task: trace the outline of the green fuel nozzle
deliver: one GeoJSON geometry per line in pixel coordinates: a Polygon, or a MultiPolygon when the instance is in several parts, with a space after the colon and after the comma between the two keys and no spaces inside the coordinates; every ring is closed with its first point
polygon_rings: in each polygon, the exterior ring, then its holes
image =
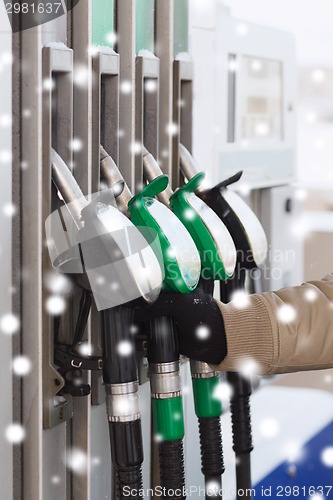
{"type": "MultiPolygon", "coordinates": [[[[184,423],[179,366],[179,356],[178,339],[171,318],[161,317],[150,322],[148,334],[148,356],[154,427],[155,435],[158,440],[158,445],[160,465],[161,485],[167,489],[183,489],[184,483],[184,466],[183,449],[184,423]]],[[[199,279],[201,266],[200,257],[194,242],[186,229],[175,215],[154,197],[166,189],[168,182],[167,176],[160,175],[135,196],[129,199],[126,207],[133,223],[143,232],[150,231],[153,235],[157,234],[164,261],[164,288],[182,293],[189,293],[196,287],[199,279]]],[[[104,155],[101,164],[101,172],[108,185],[112,188],[112,183],[119,180],[120,173],[115,170],[115,166],[104,155]]]]}
{"type": "MultiPolygon", "coordinates": [[[[193,179],[173,193],[170,186],[158,196],[162,202],[171,207],[173,212],[180,219],[191,235],[199,251],[202,263],[201,284],[205,285],[205,279],[211,284],[214,279],[225,279],[233,274],[236,263],[236,250],[232,239],[226,227],[212,210],[200,199],[194,193],[200,186],[204,177],[204,173],[198,173],[193,179]]],[[[207,364],[203,362],[191,360],[191,372],[195,409],[199,424],[202,471],[205,477],[206,485],[215,485],[221,492],[221,476],[224,471],[221,425],[222,406],[220,401],[215,397],[217,386],[220,382],[220,375],[207,364]]],[[[144,149],[143,158],[144,173],[146,180],[153,182],[156,177],[162,173],[157,162],[148,151],[144,149]]],[[[221,498],[220,493],[214,498],[221,498]]]]}
{"type": "Polygon", "coordinates": [[[188,293],[194,290],[198,283],[201,267],[200,257],[197,248],[188,231],[176,216],[166,207],[154,198],[165,190],[168,184],[168,177],[165,175],[160,175],[149,184],[138,194],[131,199],[128,205],[128,209],[131,215],[132,222],[138,227],[146,227],[157,233],[162,250],[165,274],[164,281],[165,288],[180,293],[188,293]]]}
{"type": "MultiPolygon", "coordinates": [[[[192,237],[200,254],[202,269],[201,274],[203,278],[224,280],[231,276],[234,271],[236,263],[236,251],[234,243],[227,228],[215,213],[206,203],[196,196],[194,192],[199,188],[204,178],[205,173],[199,173],[186,184],[179,188],[173,193],[169,185],[165,191],[157,195],[162,202],[170,206],[175,215],[179,218],[192,237]]],[[[143,155],[144,176],[149,182],[153,182],[156,177],[163,174],[157,162],[149,152],[145,149],[143,155]]]]}

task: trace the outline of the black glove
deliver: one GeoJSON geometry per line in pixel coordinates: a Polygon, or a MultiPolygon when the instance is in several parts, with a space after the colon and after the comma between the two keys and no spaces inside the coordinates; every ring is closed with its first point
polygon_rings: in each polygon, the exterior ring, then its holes
{"type": "Polygon", "coordinates": [[[227,347],[223,319],[217,304],[211,295],[208,295],[198,288],[193,292],[189,294],[170,293],[162,292],[156,302],[152,305],[145,308],[139,308],[135,310],[134,322],[147,322],[155,318],[163,316],[168,316],[173,319],[178,331],[180,353],[192,359],[206,362],[212,364],[220,364],[227,354],[227,347]]]}

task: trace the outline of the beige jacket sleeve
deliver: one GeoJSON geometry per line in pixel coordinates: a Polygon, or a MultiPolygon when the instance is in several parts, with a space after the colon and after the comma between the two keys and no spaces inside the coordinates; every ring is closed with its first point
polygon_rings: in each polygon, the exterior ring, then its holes
{"type": "Polygon", "coordinates": [[[232,302],[228,304],[218,303],[224,322],[226,334],[228,353],[226,357],[217,368],[222,371],[240,371],[249,360],[257,364],[259,374],[264,375],[330,368],[333,368],[333,273],[318,281],[308,282],[300,286],[282,289],[278,291],[251,295],[247,307],[241,308],[232,302]]]}

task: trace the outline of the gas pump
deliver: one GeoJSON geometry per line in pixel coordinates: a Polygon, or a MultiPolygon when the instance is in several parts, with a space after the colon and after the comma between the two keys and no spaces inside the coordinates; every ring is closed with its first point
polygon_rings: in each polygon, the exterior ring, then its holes
{"type": "MultiPolygon", "coordinates": [[[[76,237],[80,247],[80,253],[83,258],[84,275],[79,275],[77,281],[89,294],[92,277],[90,272],[99,268],[105,271],[105,266],[122,260],[124,264],[120,268],[114,267],[112,272],[114,279],[109,285],[116,283],[121,284],[125,278],[136,290],[136,295],[151,304],[159,295],[162,278],[161,269],[157,258],[141,234],[125,216],[116,208],[110,205],[109,194],[104,195],[88,203],[66,164],[53,149],[52,154],[52,168],[53,180],[73,218],[78,229],[76,237]],[[131,244],[136,252],[140,247],[145,249],[145,256],[131,261],[132,251],[131,244]],[[123,271],[127,274],[124,278],[123,271]]],[[[103,376],[106,392],[112,462],[115,470],[117,497],[123,499],[126,486],[138,493],[131,498],[139,497],[142,487],[142,472],[143,452],[141,428],[141,419],[138,396],[138,377],[133,335],[131,331],[133,310],[125,305],[119,305],[102,310],[102,348],[103,376]]],[[[81,335],[85,327],[84,321],[88,318],[87,307],[79,314],[81,335]]],[[[74,342],[80,341],[80,332],[76,332],[74,342]]],[[[124,290],[121,302],[126,302],[126,290],[124,290]]],[[[68,266],[68,256],[63,260],[68,266]]]]}
{"type": "MultiPolygon", "coordinates": [[[[204,174],[200,173],[189,182],[173,193],[170,187],[159,196],[160,200],[172,208],[174,212],[188,230],[196,244],[200,254],[202,265],[200,286],[204,289],[205,293],[212,295],[214,279],[225,280],[233,274],[236,263],[236,250],[232,239],[226,227],[211,209],[193,193],[203,180],[204,174]]],[[[205,477],[206,491],[207,498],[215,491],[215,498],[221,498],[221,476],[224,471],[220,417],[222,413],[222,406],[213,396],[215,388],[219,382],[219,374],[212,369],[208,364],[198,361],[191,361],[191,372],[196,414],[198,418],[200,438],[202,471],[205,477]]],[[[161,173],[158,163],[148,151],[144,150],[143,157],[144,175],[148,181],[152,182],[155,177],[161,173]]]]}
{"type": "MultiPolygon", "coordinates": [[[[211,207],[227,227],[234,240],[237,251],[237,265],[234,275],[227,280],[220,282],[221,301],[226,302],[231,301],[233,292],[237,290],[245,290],[245,281],[246,271],[256,268],[260,268],[264,263],[267,255],[267,240],[263,229],[258,219],[246,203],[234,192],[227,187],[240,179],[242,172],[239,173],[210,189],[202,189],[197,191],[199,196],[211,207]]],[[[250,380],[237,373],[228,373],[227,378],[233,389],[233,394],[231,400],[231,411],[233,430],[233,448],[236,454],[236,468],[237,490],[251,491],[251,471],[250,454],[253,448],[250,409],[250,397],[252,390],[250,380]]],[[[180,163],[182,172],[187,179],[195,179],[198,174],[198,169],[192,156],[184,146],[180,144],[180,163]]]]}
{"type": "MultiPolygon", "coordinates": [[[[148,356],[152,404],[154,420],[155,437],[158,441],[160,469],[160,485],[168,491],[182,491],[185,485],[183,445],[184,429],[184,423],[179,366],[179,351],[177,337],[171,319],[166,317],[161,317],[151,322],[148,334],[148,356]]],[[[154,197],[165,191],[168,183],[167,175],[160,175],[135,196],[128,201],[128,208],[132,222],[141,229],[146,228],[159,236],[159,240],[161,244],[165,270],[164,289],[182,293],[190,293],[197,285],[200,274],[200,257],[197,249],[189,233],[176,216],[154,197]]],[[[119,181],[121,175],[113,160],[109,157],[103,148],[101,148],[101,175],[109,187],[113,186],[115,181],[119,181]]],[[[130,194],[129,189],[125,193],[130,194]]]]}

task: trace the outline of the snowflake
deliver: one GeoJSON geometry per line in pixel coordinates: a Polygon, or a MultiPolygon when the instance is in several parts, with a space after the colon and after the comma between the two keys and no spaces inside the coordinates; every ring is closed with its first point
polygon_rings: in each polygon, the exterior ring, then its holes
{"type": "Polygon", "coordinates": [[[297,189],[294,194],[295,199],[299,200],[300,201],[304,201],[308,196],[308,191],[304,189],[297,189]]]}
{"type": "Polygon", "coordinates": [[[230,60],[228,66],[229,72],[237,72],[239,67],[238,62],[235,60],[230,60]]]}
{"type": "Polygon", "coordinates": [[[97,466],[101,464],[102,462],[101,458],[96,456],[97,457],[93,457],[91,461],[91,462],[93,466],[97,466]]]}
{"type": "Polygon", "coordinates": [[[163,436],[160,434],[155,434],[154,436],[154,440],[157,444],[158,443],[163,441],[163,436]]]}
{"type": "Polygon", "coordinates": [[[256,125],[255,130],[255,134],[258,136],[266,136],[268,135],[270,130],[268,124],[267,124],[263,122],[260,122],[256,125]]]}
{"type": "Polygon", "coordinates": [[[284,451],[289,462],[293,462],[297,461],[301,459],[303,455],[302,447],[300,443],[296,441],[291,441],[284,447],[284,451]]]}
{"type": "Polygon", "coordinates": [[[67,467],[69,468],[74,472],[80,475],[84,475],[87,471],[87,456],[85,452],[78,448],[73,448],[68,450],[68,454],[66,462],[67,463],[67,467]]]}
{"type": "Polygon", "coordinates": [[[321,460],[326,467],[333,467],[333,446],[328,447],[324,448],[321,454],[321,460]]]}
{"type": "Polygon", "coordinates": [[[18,356],[13,359],[12,366],[14,374],[20,376],[24,376],[29,374],[31,370],[31,362],[29,358],[25,356],[18,356]]]}
{"type": "Polygon", "coordinates": [[[130,333],[133,335],[137,334],[139,330],[138,326],[136,325],[131,325],[130,329],[130,333]]]}
{"type": "Polygon", "coordinates": [[[47,78],[43,80],[43,89],[46,90],[53,90],[55,87],[55,81],[51,78],[47,78]]]}
{"type": "Polygon", "coordinates": [[[14,444],[20,444],[25,438],[26,433],[22,425],[18,423],[14,423],[10,425],[5,429],[5,436],[8,442],[14,444]]]}
{"type": "Polygon", "coordinates": [[[228,382],[219,382],[221,383],[217,384],[214,390],[213,394],[213,398],[222,402],[230,400],[231,397],[233,392],[232,387],[228,382]]]}
{"type": "Polygon", "coordinates": [[[52,295],[47,299],[45,303],[46,309],[50,315],[59,315],[63,313],[65,311],[66,307],[66,303],[63,297],[62,297],[58,295],[52,295]]]}
{"type": "Polygon", "coordinates": [[[126,341],[125,340],[118,343],[117,350],[120,356],[129,356],[133,351],[133,347],[131,343],[132,342],[126,341]]]}
{"type": "Polygon", "coordinates": [[[47,275],[46,278],[45,282],[48,289],[50,291],[54,294],[63,294],[65,295],[71,292],[72,288],[72,283],[68,277],[62,274],[57,274],[52,272],[47,275]]]}
{"type": "Polygon", "coordinates": [[[83,147],[83,143],[81,139],[77,138],[73,138],[71,142],[70,143],[70,148],[75,152],[81,151],[83,147]]]}
{"type": "Polygon", "coordinates": [[[218,481],[210,480],[212,481],[207,482],[207,483],[205,486],[206,492],[208,497],[212,497],[217,496],[219,495],[220,485],[218,481]]]}
{"type": "Polygon", "coordinates": [[[236,34],[240,36],[245,36],[248,32],[248,26],[246,24],[242,23],[238,23],[235,28],[236,34]]]}
{"type": "Polygon", "coordinates": [[[7,217],[12,217],[16,214],[17,210],[16,206],[12,203],[8,203],[4,205],[3,210],[2,210],[4,215],[7,217]]]}
{"type": "Polygon", "coordinates": [[[120,91],[124,94],[130,94],[132,91],[132,83],[130,81],[126,80],[124,80],[123,82],[122,80],[120,87],[120,91]]]}
{"type": "Polygon", "coordinates": [[[140,142],[136,141],[132,143],[130,149],[133,154],[138,155],[142,153],[142,144],[140,142]]]}
{"type": "Polygon", "coordinates": [[[313,82],[316,83],[321,83],[325,81],[326,77],[326,72],[321,69],[317,69],[313,71],[311,77],[313,82]]]}
{"type": "Polygon", "coordinates": [[[189,221],[195,219],[196,215],[194,211],[190,208],[189,208],[184,211],[184,215],[185,219],[189,221]]]}
{"type": "Polygon", "coordinates": [[[83,356],[88,356],[92,355],[92,351],[93,351],[91,343],[87,341],[86,341],[84,342],[83,342],[79,345],[78,350],[83,356]]]}
{"type": "Polygon", "coordinates": [[[145,83],[145,91],[148,93],[155,93],[157,90],[157,83],[155,79],[147,79],[145,83]]]}
{"type": "Polygon", "coordinates": [[[5,127],[9,127],[12,123],[12,119],[10,115],[6,114],[2,114],[1,116],[0,114],[0,126],[5,127]]]}
{"type": "Polygon", "coordinates": [[[88,67],[82,64],[76,64],[74,68],[73,79],[74,84],[78,87],[83,88],[87,88],[90,77],[90,72],[88,67]]]}
{"type": "Polygon", "coordinates": [[[296,319],[297,315],[295,308],[288,304],[285,304],[279,308],[277,314],[278,318],[281,322],[286,324],[290,323],[296,319]]]}
{"type": "Polygon", "coordinates": [[[11,152],[7,150],[4,150],[0,152],[0,162],[4,163],[8,163],[11,162],[12,158],[12,154],[11,152]]]}
{"type": "Polygon", "coordinates": [[[61,480],[60,476],[56,475],[55,475],[51,477],[51,483],[55,485],[56,485],[60,484],[61,480]]]}
{"type": "Polygon", "coordinates": [[[110,32],[106,34],[105,39],[107,43],[114,45],[116,43],[117,43],[118,38],[117,33],[113,32],[110,32]]]}
{"type": "Polygon", "coordinates": [[[251,377],[259,374],[260,372],[260,367],[258,363],[253,359],[244,359],[246,360],[242,360],[239,364],[238,370],[243,376],[247,378],[251,378],[251,377]]]}
{"type": "Polygon", "coordinates": [[[177,124],[172,122],[167,125],[166,130],[168,135],[173,136],[177,135],[179,129],[177,124]]]}
{"type": "Polygon", "coordinates": [[[205,325],[201,325],[197,327],[195,333],[196,337],[201,340],[205,340],[205,339],[209,338],[211,332],[210,331],[209,327],[205,325]]]}
{"type": "Polygon", "coordinates": [[[2,64],[7,65],[12,65],[13,61],[13,56],[11,52],[4,52],[2,55],[1,60],[2,64]]]}
{"type": "Polygon", "coordinates": [[[15,333],[19,330],[20,326],[20,321],[18,317],[11,313],[9,313],[2,316],[0,322],[0,327],[3,333],[8,334],[6,335],[11,335],[15,333]]]}
{"type": "Polygon", "coordinates": [[[318,297],[318,295],[316,291],[312,289],[307,289],[304,295],[306,300],[310,302],[314,302],[318,297]]]}
{"type": "Polygon", "coordinates": [[[238,290],[233,293],[231,299],[232,297],[232,303],[235,307],[239,309],[243,309],[247,307],[250,304],[249,295],[246,291],[242,290],[238,290]]]}
{"type": "Polygon", "coordinates": [[[260,424],[260,431],[263,436],[267,438],[269,438],[273,437],[277,435],[279,431],[279,425],[276,419],[272,418],[265,418],[260,424]]]}

